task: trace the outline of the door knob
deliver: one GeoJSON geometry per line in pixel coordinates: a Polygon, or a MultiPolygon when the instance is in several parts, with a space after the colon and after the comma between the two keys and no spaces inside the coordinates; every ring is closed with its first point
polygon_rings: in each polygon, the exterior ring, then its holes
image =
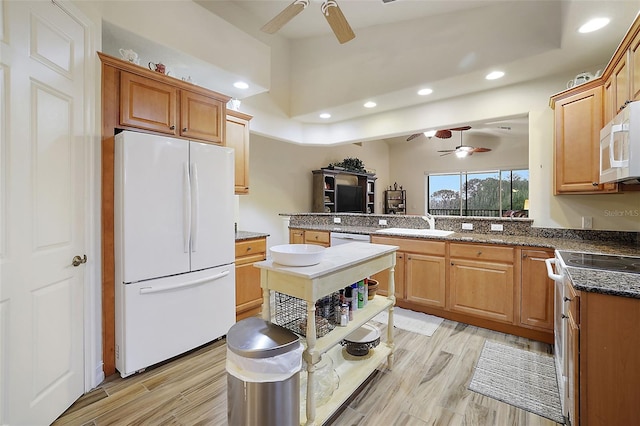
{"type": "Polygon", "coordinates": [[[87,262],[87,258],[86,254],[81,257],[78,255],[74,256],[74,257],[72,260],[72,264],[75,268],[76,267],[87,262]]]}

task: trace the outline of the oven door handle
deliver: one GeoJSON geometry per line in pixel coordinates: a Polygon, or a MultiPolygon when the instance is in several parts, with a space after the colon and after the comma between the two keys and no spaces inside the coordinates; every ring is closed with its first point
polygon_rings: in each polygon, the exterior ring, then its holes
{"type": "Polygon", "coordinates": [[[562,276],[554,273],[554,269],[552,265],[555,265],[557,260],[556,258],[547,258],[549,259],[545,259],[546,269],[547,267],[547,273],[549,278],[555,281],[562,281],[562,276]]]}

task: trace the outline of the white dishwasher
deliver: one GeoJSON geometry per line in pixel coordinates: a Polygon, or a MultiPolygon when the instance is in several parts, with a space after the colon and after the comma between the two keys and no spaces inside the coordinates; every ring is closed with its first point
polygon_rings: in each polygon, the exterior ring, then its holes
{"type": "Polygon", "coordinates": [[[330,245],[333,246],[355,242],[370,242],[370,235],[347,233],[335,232],[331,232],[330,237],[330,245]]]}

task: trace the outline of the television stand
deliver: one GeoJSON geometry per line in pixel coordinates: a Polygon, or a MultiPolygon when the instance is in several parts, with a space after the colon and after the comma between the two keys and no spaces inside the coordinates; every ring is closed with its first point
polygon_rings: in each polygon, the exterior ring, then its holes
{"type": "Polygon", "coordinates": [[[325,213],[356,212],[370,214],[375,213],[375,184],[376,178],[375,174],[356,172],[338,169],[323,168],[318,170],[313,170],[313,203],[312,208],[314,213],[325,213]],[[345,191],[361,194],[360,203],[356,204],[345,200],[344,195],[345,191]],[[360,188],[358,191],[351,190],[356,187],[360,188]],[[343,194],[339,193],[341,188],[343,188],[343,194]]]}

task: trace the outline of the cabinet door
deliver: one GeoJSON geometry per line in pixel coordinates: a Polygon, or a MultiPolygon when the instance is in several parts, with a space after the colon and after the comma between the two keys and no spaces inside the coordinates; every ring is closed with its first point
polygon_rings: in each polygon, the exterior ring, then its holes
{"type": "Polygon", "coordinates": [[[249,194],[249,120],[237,117],[231,115],[227,115],[226,126],[225,145],[234,149],[235,161],[235,194],[249,194]]]}
{"type": "Polygon", "coordinates": [[[603,125],[602,110],[603,86],[598,86],[557,101],[555,105],[555,193],[592,193],[612,191],[616,191],[617,185],[599,185],[599,134],[603,125]]]}
{"type": "Polygon", "coordinates": [[[305,243],[304,236],[304,231],[302,230],[290,230],[289,233],[289,238],[290,244],[303,244],[305,243]]]}
{"type": "Polygon", "coordinates": [[[548,277],[544,260],[553,257],[553,253],[540,250],[522,250],[522,256],[521,279],[521,291],[520,324],[539,328],[552,331],[554,326],[554,282],[548,277]]]}
{"type": "Polygon", "coordinates": [[[452,258],[450,269],[450,310],[457,312],[464,313],[502,322],[513,323],[513,302],[514,294],[513,289],[514,277],[513,266],[509,264],[458,259],[452,258]]]}
{"type": "Polygon", "coordinates": [[[406,275],[405,279],[406,291],[406,300],[422,305],[445,308],[445,257],[431,256],[411,253],[406,255],[406,275]]]}
{"type": "Polygon", "coordinates": [[[126,72],[122,71],[120,81],[120,125],[158,132],[174,136],[178,134],[177,127],[177,89],[167,84],[126,72]]]}
{"type": "Polygon", "coordinates": [[[238,320],[257,313],[262,304],[262,290],[260,284],[260,269],[254,267],[252,264],[265,259],[262,255],[250,256],[249,263],[242,264],[236,266],[236,320],[238,320]]]}
{"type": "Polygon", "coordinates": [[[221,100],[184,90],[181,91],[180,126],[180,135],[186,138],[219,144],[223,144],[224,130],[224,106],[221,100]]]}
{"type": "Polygon", "coordinates": [[[629,70],[626,55],[623,55],[619,62],[616,65],[611,76],[613,81],[614,97],[614,103],[613,103],[616,113],[620,111],[624,106],[626,101],[629,100],[629,94],[630,90],[629,85],[629,70]]]}
{"type": "Polygon", "coordinates": [[[636,101],[640,100],[640,31],[632,41],[629,50],[629,57],[630,95],[632,101],[636,101]]]}
{"type": "Polygon", "coordinates": [[[607,123],[613,119],[616,113],[615,100],[614,92],[613,77],[611,76],[604,84],[603,112],[603,124],[607,123]]]}
{"type": "MultiPolygon", "coordinates": [[[[406,254],[402,252],[396,252],[396,263],[394,273],[395,296],[397,300],[405,300],[405,258],[406,254]]],[[[388,269],[375,274],[371,277],[379,281],[379,287],[377,294],[388,296],[389,282],[389,274],[388,269]]]]}

